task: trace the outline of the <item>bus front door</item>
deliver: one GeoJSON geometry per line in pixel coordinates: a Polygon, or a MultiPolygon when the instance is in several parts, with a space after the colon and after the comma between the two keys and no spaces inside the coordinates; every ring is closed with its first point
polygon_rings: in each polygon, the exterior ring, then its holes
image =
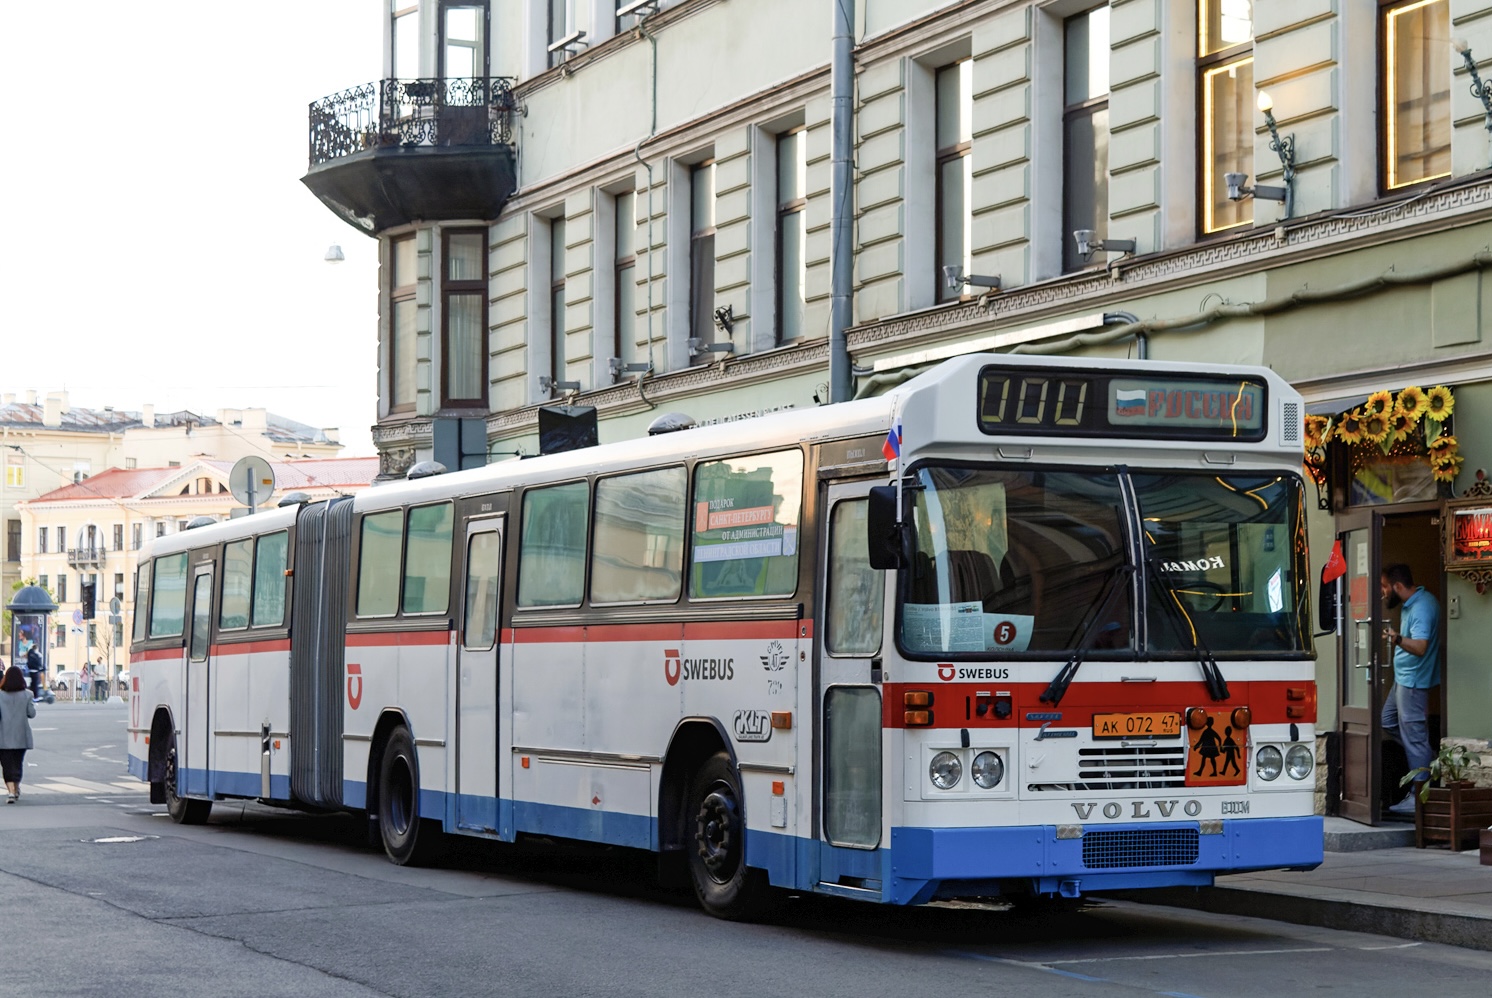
{"type": "Polygon", "coordinates": [[[886,573],[870,568],[867,551],[867,494],[881,480],[829,485],[825,499],[828,529],[822,532],[819,579],[821,640],[817,653],[819,714],[817,755],[822,761],[819,800],[819,882],[852,889],[877,890],[881,877],[877,860],[883,825],[882,775],[881,658],[886,616],[886,573]]]}
{"type": "Polygon", "coordinates": [[[469,832],[497,834],[499,703],[500,612],[502,568],[503,518],[494,517],[468,523],[464,557],[464,595],[461,611],[461,634],[458,666],[456,750],[456,826],[469,832]]]}
{"type": "Polygon", "coordinates": [[[213,570],[210,563],[196,568],[192,590],[191,625],[185,674],[184,709],[179,720],[182,730],[181,775],[181,794],[191,796],[208,796],[211,792],[211,728],[209,685],[210,644],[212,625],[213,570]]]}

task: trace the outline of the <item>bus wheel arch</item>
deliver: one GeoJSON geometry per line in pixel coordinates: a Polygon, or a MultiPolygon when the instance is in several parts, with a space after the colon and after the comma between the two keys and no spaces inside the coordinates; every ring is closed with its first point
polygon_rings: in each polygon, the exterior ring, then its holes
{"type": "Polygon", "coordinates": [[[422,816],[420,807],[421,785],[417,747],[406,718],[401,713],[390,711],[380,718],[369,763],[370,770],[368,812],[376,837],[391,861],[399,865],[423,865],[436,860],[443,838],[440,819],[422,816]]]}
{"type": "Polygon", "coordinates": [[[735,762],[730,741],[722,725],[714,718],[693,717],[683,719],[675,729],[665,756],[660,780],[658,821],[659,851],[664,854],[683,851],[692,839],[686,828],[686,799],[693,775],[715,754],[722,751],[730,754],[732,766],[735,762]]]}
{"type": "Polygon", "coordinates": [[[178,796],[176,786],[178,778],[177,767],[178,758],[173,718],[166,707],[160,706],[152,718],[149,746],[148,765],[152,803],[164,803],[173,821],[179,824],[200,824],[205,822],[211,811],[212,801],[178,796]]]}

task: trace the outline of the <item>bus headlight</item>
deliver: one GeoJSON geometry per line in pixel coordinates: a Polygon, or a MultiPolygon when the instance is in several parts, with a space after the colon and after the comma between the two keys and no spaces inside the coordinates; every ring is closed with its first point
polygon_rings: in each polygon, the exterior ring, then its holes
{"type": "Polygon", "coordinates": [[[1259,749],[1256,755],[1256,772],[1263,781],[1271,781],[1277,778],[1282,771],[1284,762],[1282,754],[1278,748],[1272,745],[1265,745],[1259,749]]]}
{"type": "Polygon", "coordinates": [[[981,789],[990,790],[999,786],[1003,780],[1004,772],[1004,763],[998,754],[992,751],[986,751],[978,754],[973,761],[971,768],[971,774],[974,781],[981,789]]]}
{"type": "Polygon", "coordinates": [[[1313,768],[1313,759],[1312,754],[1306,746],[1298,744],[1291,747],[1286,754],[1285,762],[1288,775],[1294,780],[1302,780],[1309,776],[1313,768]]]}
{"type": "Polygon", "coordinates": [[[962,774],[962,764],[956,754],[945,751],[935,755],[931,761],[929,772],[932,783],[939,789],[948,790],[954,788],[960,782],[962,774]]]}

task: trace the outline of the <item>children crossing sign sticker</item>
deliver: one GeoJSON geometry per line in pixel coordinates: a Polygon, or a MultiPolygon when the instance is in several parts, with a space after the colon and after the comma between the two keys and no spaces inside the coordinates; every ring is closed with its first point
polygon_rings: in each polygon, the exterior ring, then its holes
{"type": "Polygon", "coordinates": [[[1246,782],[1247,730],[1232,725],[1233,711],[1202,711],[1200,716],[1188,711],[1189,724],[1186,733],[1188,749],[1185,782],[1187,786],[1222,786],[1241,785],[1246,782]]]}

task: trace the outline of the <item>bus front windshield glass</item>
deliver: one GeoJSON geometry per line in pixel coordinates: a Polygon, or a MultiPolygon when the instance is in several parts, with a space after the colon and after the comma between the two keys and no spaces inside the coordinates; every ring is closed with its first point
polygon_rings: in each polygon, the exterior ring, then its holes
{"type": "Polygon", "coordinates": [[[1102,610],[1088,643],[1094,657],[1131,646],[1131,587],[1127,581],[1123,498],[1116,470],[1077,472],[933,466],[919,469],[913,495],[917,548],[905,579],[899,626],[900,647],[910,655],[992,657],[1073,650],[1081,642],[1090,618],[1102,610]]]}
{"type": "Polygon", "coordinates": [[[1203,647],[1217,657],[1249,657],[1261,654],[1302,653],[1309,649],[1309,618],[1301,482],[1296,476],[1186,473],[1136,474],[1132,476],[1145,536],[1148,643],[1151,653],[1189,655],[1203,647]]]}

